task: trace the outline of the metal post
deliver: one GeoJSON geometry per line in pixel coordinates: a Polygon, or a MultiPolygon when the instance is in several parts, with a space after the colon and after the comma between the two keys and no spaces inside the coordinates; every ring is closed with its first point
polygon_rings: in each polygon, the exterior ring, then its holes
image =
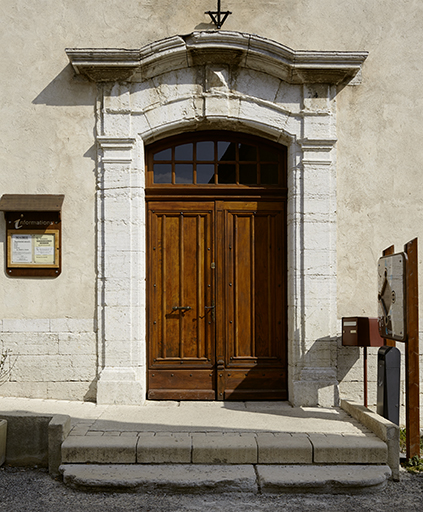
{"type": "Polygon", "coordinates": [[[408,337],[406,343],[406,447],[407,459],[420,455],[420,425],[419,402],[419,316],[418,293],[418,250],[417,237],[403,246],[408,258],[406,269],[407,313],[407,327],[408,337]]]}
{"type": "Polygon", "coordinates": [[[367,348],[365,345],[364,350],[364,405],[367,409],[368,403],[368,385],[367,366],[367,348]]]}

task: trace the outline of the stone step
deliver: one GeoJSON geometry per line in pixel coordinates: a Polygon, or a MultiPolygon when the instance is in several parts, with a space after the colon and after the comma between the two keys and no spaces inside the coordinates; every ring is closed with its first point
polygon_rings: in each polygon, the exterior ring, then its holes
{"type": "Polygon", "coordinates": [[[271,493],[296,492],[329,493],[364,493],[382,489],[391,475],[391,469],[385,465],[327,465],[323,466],[313,465],[248,465],[158,464],[143,465],[139,464],[90,465],[80,464],[65,464],[59,467],[65,484],[76,489],[95,491],[116,491],[149,492],[156,490],[161,490],[167,493],[215,493],[232,492],[271,493]]]}
{"type": "Polygon", "coordinates": [[[387,464],[387,444],[373,434],[353,435],[321,434],[259,433],[221,433],[215,432],[199,433],[144,432],[135,436],[92,435],[80,436],[69,436],[62,444],[62,463],[67,464],[75,463],[124,464],[240,464],[387,464]]]}

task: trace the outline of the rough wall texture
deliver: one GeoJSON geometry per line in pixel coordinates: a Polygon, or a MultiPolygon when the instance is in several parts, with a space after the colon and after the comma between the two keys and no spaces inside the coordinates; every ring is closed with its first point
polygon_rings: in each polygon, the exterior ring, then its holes
{"type": "Polygon", "coordinates": [[[24,396],[32,398],[43,398],[94,401],[96,394],[96,370],[97,366],[96,341],[92,319],[20,319],[16,320],[4,320],[0,325],[0,346],[3,353],[8,353],[4,370],[4,378],[0,381],[2,396],[24,396]]]}
{"type": "MultiPolygon", "coordinates": [[[[87,47],[138,48],[165,37],[213,28],[204,12],[215,8],[216,0],[204,0],[189,3],[184,0],[129,0],[119,4],[106,0],[96,2],[49,0],[36,5],[22,0],[1,0],[0,5],[0,75],[1,103],[0,190],[4,193],[62,193],[66,195],[63,211],[63,273],[58,279],[12,279],[0,273],[0,318],[4,318],[0,348],[9,350],[17,359],[8,382],[0,388],[1,393],[56,398],[92,398],[95,392],[90,384],[97,376],[97,349],[94,328],[82,329],[80,323],[88,318],[92,327],[96,314],[96,153],[95,143],[97,86],[75,77],[64,52],[65,47],[87,47]],[[77,323],[57,330],[51,330],[54,322],[63,319],[77,323]],[[23,325],[21,320],[47,322],[36,327],[23,325]],[[69,352],[63,352],[65,338],[69,340],[69,352]],[[70,348],[84,345],[83,354],[70,348]]],[[[261,35],[297,49],[318,50],[367,50],[370,54],[363,67],[361,85],[339,88],[337,96],[336,190],[337,194],[337,289],[323,292],[335,296],[339,323],[342,316],[376,316],[377,260],[383,249],[394,243],[398,251],[410,239],[423,234],[421,219],[423,203],[418,174],[423,155],[420,86],[423,78],[421,28],[423,6],[420,0],[411,0],[400,7],[392,0],[379,3],[362,1],[304,0],[251,2],[243,0],[228,0],[221,7],[233,11],[223,29],[261,35]]],[[[333,333],[328,331],[330,358],[336,358],[341,397],[359,399],[362,387],[360,349],[334,348],[333,333]]],[[[5,224],[0,219],[0,257],[4,258],[5,224]]],[[[376,366],[374,356],[369,354],[369,366],[376,366]]],[[[371,369],[370,380],[375,382],[375,373],[371,369]]]]}

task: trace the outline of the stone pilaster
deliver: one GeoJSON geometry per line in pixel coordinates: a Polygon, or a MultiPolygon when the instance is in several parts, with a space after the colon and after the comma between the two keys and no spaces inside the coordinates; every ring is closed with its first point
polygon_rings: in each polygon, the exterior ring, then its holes
{"type": "Polygon", "coordinates": [[[332,139],[301,139],[300,144],[302,156],[300,165],[293,178],[292,202],[298,206],[290,219],[296,242],[290,270],[294,292],[290,318],[292,319],[291,335],[294,339],[290,356],[290,397],[293,404],[332,406],[338,403],[338,383],[336,379],[336,319],[336,177],[334,164],[335,156],[334,145],[336,141],[332,139]]]}
{"type": "MultiPolygon", "coordinates": [[[[145,250],[144,191],[143,175],[137,167],[135,138],[123,137],[101,136],[97,138],[100,150],[100,159],[98,173],[98,244],[98,273],[99,363],[99,376],[97,398],[98,404],[141,404],[145,399],[145,250]]],[[[123,116],[119,116],[119,126],[121,126],[123,116]]]]}

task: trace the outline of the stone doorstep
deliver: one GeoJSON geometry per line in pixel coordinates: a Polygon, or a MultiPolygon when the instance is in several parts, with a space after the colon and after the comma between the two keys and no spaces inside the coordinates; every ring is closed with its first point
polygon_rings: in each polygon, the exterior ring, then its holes
{"type": "Polygon", "coordinates": [[[356,463],[363,464],[383,464],[387,463],[388,453],[386,443],[381,440],[376,436],[366,436],[344,435],[346,436],[315,434],[310,434],[310,441],[313,446],[314,452],[313,463],[332,464],[352,464],[356,463]]]}
{"type": "Polygon", "coordinates": [[[391,475],[391,469],[385,465],[330,465],[326,466],[296,465],[256,465],[203,465],[199,464],[155,465],[100,465],[66,464],[59,467],[64,483],[73,488],[92,491],[117,491],[150,492],[154,490],[161,490],[167,493],[221,493],[225,492],[274,493],[293,492],[302,493],[306,492],[319,493],[364,493],[382,489],[391,475]]]}
{"type": "Polygon", "coordinates": [[[164,433],[145,432],[137,436],[103,436],[99,435],[69,436],[62,444],[62,463],[67,464],[78,463],[121,464],[182,464],[186,463],[203,464],[359,464],[387,464],[387,445],[374,435],[362,435],[310,434],[259,433],[255,434],[235,433],[164,433]]]}

